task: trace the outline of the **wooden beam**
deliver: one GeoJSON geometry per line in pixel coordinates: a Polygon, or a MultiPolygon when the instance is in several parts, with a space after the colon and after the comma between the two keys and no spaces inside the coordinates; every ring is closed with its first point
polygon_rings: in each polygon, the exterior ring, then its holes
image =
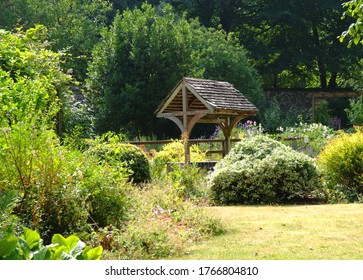
{"type": "Polygon", "coordinates": [[[177,125],[181,131],[182,134],[183,132],[183,124],[181,120],[174,116],[167,116],[164,118],[166,118],[172,121],[177,124],[177,125]]]}
{"type": "Polygon", "coordinates": [[[188,102],[186,88],[185,81],[183,81],[182,86],[182,91],[183,111],[183,126],[182,139],[184,142],[184,148],[185,160],[185,164],[189,163],[190,161],[190,147],[188,142],[189,138],[188,123],[188,113],[187,115],[188,102]]]}
{"type": "Polygon", "coordinates": [[[182,88],[182,86],[183,82],[179,82],[181,83],[177,86],[169,97],[166,98],[168,98],[161,108],[154,113],[158,113],[156,114],[161,113],[168,107],[168,106],[173,100],[180,91],[182,88]]]}
{"type": "MultiPolygon", "coordinates": [[[[176,111],[174,112],[163,113],[159,113],[158,112],[157,117],[167,117],[171,116],[178,117],[184,117],[185,112],[183,111],[176,111]]],[[[193,116],[202,113],[207,113],[208,115],[209,111],[207,110],[198,110],[194,111],[186,111],[186,115],[189,116],[193,116]]]]}
{"type": "Polygon", "coordinates": [[[224,123],[224,120],[218,119],[202,119],[198,120],[198,123],[213,124],[219,124],[224,123]]]}
{"type": "Polygon", "coordinates": [[[234,117],[234,118],[231,122],[228,129],[229,129],[229,133],[231,136],[232,132],[232,131],[234,128],[238,123],[239,122],[243,119],[249,116],[247,115],[242,115],[238,116],[234,117]]]}
{"type": "Polygon", "coordinates": [[[203,117],[208,113],[206,112],[202,112],[204,113],[200,113],[196,115],[189,121],[188,125],[188,129],[187,129],[189,134],[191,134],[191,132],[196,123],[203,117]]]}
{"type": "Polygon", "coordinates": [[[331,91],[333,92],[313,92],[308,94],[308,97],[321,98],[321,99],[340,98],[347,98],[358,97],[362,95],[363,95],[363,93],[361,92],[352,92],[346,91],[348,92],[342,91],[335,91],[337,92],[331,91]]]}

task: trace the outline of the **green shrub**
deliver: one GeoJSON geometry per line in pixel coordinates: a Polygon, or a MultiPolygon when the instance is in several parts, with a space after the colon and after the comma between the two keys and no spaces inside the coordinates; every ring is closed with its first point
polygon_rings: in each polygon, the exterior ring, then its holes
{"type": "Polygon", "coordinates": [[[90,155],[86,155],[83,170],[79,175],[83,178],[83,183],[87,196],[88,211],[90,216],[89,223],[94,224],[98,227],[104,227],[110,225],[121,227],[127,218],[128,214],[128,209],[130,205],[130,199],[128,193],[130,186],[128,182],[128,169],[124,167],[123,169],[120,167],[115,169],[114,167],[107,164],[97,164],[97,156],[95,159],[90,155]]]}
{"type": "MultiPolygon", "coordinates": [[[[126,194],[128,174],[126,169],[116,169],[106,164],[100,164],[95,156],[68,149],[61,145],[54,132],[44,127],[37,127],[24,123],[13,125],[11,129],[4,129],[0,131],[0,194],[4,195],[11,192],[16,193],[12,207],[21,224],[41,231],[46,241],[50,241],[51,236],[56,233],[62,234],[87,230],[93,226],[104,226],[110,223],[119,225],[125,220],[128,204],[128,199],[126,194]]],[[[9,212],[3,213],[10,219],[9,212]]]]}
{"type": "Polygon", "coordinates": [[[0,190],[0,237],[3,235],[11,234],[16,232],[18,221],[18,217],[16,217],[13,213],[14,209],[18,203],[19,201],[18,192],[15,190],[0,190]]]}
{"type": "Polygon", "coordinates": [[[220,221],[214,217],[210,216],[204,208],[198,207],[189,201],[185,201],[178,189],[173,186],[173,183],[168,180],[164,180],[156,184],[148,184],[141,188],[132,188],[132,195],[134,198],[134,202],[131,207],[132,214],[126,226],[121,231],[113,227],[108,227],[106,231],[100,230],[94,240],[94,245],[102,245],[105,250],[105,258],[110,259],[160,259],[183,253],[191,242],[204,239],[211,235],[220,234],[223,230],[222,226],[220,221]]]}
{"type": "MultiPolygon", "coordinates": [[[[154,161],[158,161],[163,163],[164,165],[168,162],[184,162],[184,145],[182,141],[177,140],[173,142],[165,145],[164,145],[162,150],[154,157],[154,161]]],[[[195,162],[202,161],[206,161],[206,157],[205,153],[200,150],[199,150],[198,146],[194,145],[192,145],[190,149],[191,157],[191,161],[195,162]]]]}
{"type": "Polygon", "coordinates": [[[228,204],[233,203],[253,204],[260,203],[268,203],[294,202],[304,199],[310,198],[317,189],[319,185],[319,173],[312,159],[305,155],[294,151],[290,148],[266,136],[261,135],[251,138],[247,138],[238,143],[226,157],[218,163],[209,178],[209,186],[211,189],[212,197],[215,201],[228,204]]]}
{"type": "MultiPolygon", "coordinates": [[[[173,142],[165,145],[164,145],[162,150],[156,154],[152,160],[152,172],[154,177],[164,177],[167,169],[167,163],[185,163],[184,149],[184,145],[182,141],[177,140],[173,142]]],[[[207,161],[207,157],[205,153],[199,149],[197,145],[192,145],[190,148],[190,156],[192,162],[207,161]]]]}
{"type": "MultiPolygon", "coordinates": [[[[64,172],[68,162],[65,156],[67,151],[61,146],[54,132],[44,127],[37,127],[33,125],[25,123],[15,124],[9,129],[3,129],[0,133],[0,190],[5,191],[16,191],[18,198],[14,210],[14,214],[18,216],[22,224],[30,227],[35,228],[44,233],[45,238],[50,238],[51,234],[57,232],[64,232],[68,231],[72,228],[84,227],[87,220],[87,214],[84,205],[85,198],[78,189],[70,188],[63,183],[67,181],[68,173],[64,172]]],[[[69,172],[71,174],[76,170],[73,170],[69,172]]]]}
{"type": "Polygon", "coordinates": [[[135,183],[139,183],[146,182],[150,180],[150,169],[149,162],[144,152],[138,147],[134,145],[129,144],[117,143],[116,141],[112,141],[108,143],[101,141],[95,141],[94,143],[87,152],[88,154],[92,154],[96,155],[101,163],[106,163],[116,168],[126,169],[125,167],[129,170],[130,180],[135,183]]]}
{"type": "Polygon", "coordinates": [[[177,165],[173,165],[167,177],[170,178],[173,189],[178,193],[184,198],[193,199],[202,199],[207,196],[206,193],[205,182],[206,170],[197,167],[192,164],[184,165],[179,165],[175,164],[177,165]]]}
{"type": "Polygon", "coordinates": [[[348,201],[359,200],[363,193],[363,132],[359,131],[353,134],[346,134],[344,133],[330,140],[319,156],[318,163],[330,188],[341,191],[347,195],[348,201]]]}
{"type": "Polygon", "coordinates": [[[353,125],[362,126],[363,124],[363,96],[358,97],[360,98],[350,100],[350,107],[345,110],[348,118],[351,124],[353,125]]]}

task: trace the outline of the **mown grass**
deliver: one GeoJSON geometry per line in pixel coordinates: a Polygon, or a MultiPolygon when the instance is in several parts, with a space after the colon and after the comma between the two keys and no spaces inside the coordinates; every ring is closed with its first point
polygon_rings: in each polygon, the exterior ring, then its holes
{"type": "Polygon", "coordinates": [[[346,260],[363,259],[363,204],[341,204],[338,205],[277,206],[255,206],[215,207],[208,208],[209,212],[222,220],[226,228],[226,233],[212,238],[204,242],[190,245],[188,254],[183,255],[181,259],[195,260],[199,259],[210,260],[237,260],[242,259],[251,260],[346,260]]]}

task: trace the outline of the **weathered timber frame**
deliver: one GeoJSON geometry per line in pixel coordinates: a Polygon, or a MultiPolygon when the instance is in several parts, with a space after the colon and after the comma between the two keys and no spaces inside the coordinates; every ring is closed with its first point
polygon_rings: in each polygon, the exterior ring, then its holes
{"type": "Polygon", "coordinates": [[[338,91],[326,92],[323,91],[319,92],[312,92],[307,95],[312,99],[312,113],[313,123],[315,123],[317,119],[317,104],[318,106],[317,100],[322,99],[327,100],[325,99],[340,98],[352,98],[361,96],[363,94],[362,92],[342,91],[338,91]]]}
{"type": "Polygon", "coordinates": [[[219,125],[224,135],[224,150],[223,154],[225,155],[231,150],[231,134],[233,129],[238,122],[245,118],[256,114],[257,108],[251,103],[236,89],[230,84],[226,82],[200,79],[187,78],[183,78],[164,100],[159,106],[155,113],[159,117],[163,117],[175,122],[182,132],[181,138],[185,141],[185,162],[190,163],[190,152],[188,143],[189,137],[194,126],[198,123],[211,123],[219,125]]]}

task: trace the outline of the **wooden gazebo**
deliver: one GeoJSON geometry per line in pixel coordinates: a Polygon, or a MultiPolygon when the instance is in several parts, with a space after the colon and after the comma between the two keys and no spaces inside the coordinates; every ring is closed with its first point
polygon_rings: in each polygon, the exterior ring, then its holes
{"type": "MultiPolygon", "coordinates": [[[[171,120],[178,125],[182,133],[182,139],[188,140],[192,130],[196,123],[211,123],[218,124],[223,132],[225,139],[225,153],[229,152],[231,148],[231,134],[232,130],[236,124],[247,116],[251,116],[256,114],[257,108],[243,96],[244,95],[227,82],[201,79],[189,78],[183,78],[162,102],[154,113],[159,117],[163,117],[171,120]]],[[[185,162],[190,162],[190,156],[189,145],[185,145],[185,162]]]]}

